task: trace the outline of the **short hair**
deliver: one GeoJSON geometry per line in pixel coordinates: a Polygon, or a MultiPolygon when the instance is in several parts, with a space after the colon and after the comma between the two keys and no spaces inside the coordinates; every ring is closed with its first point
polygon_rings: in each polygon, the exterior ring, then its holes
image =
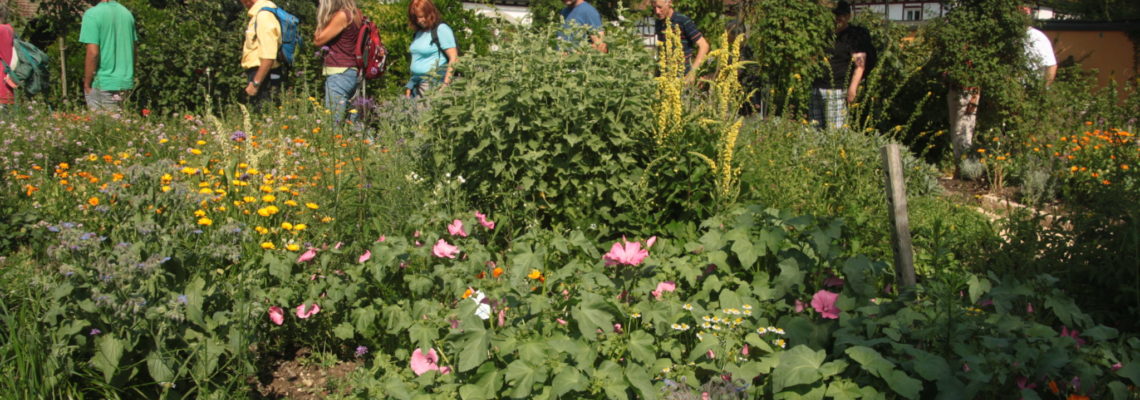
{"type": "Polygon", "coordinates": [[[840,0],[832,10],[833,14],[838,16],[845,15],[851,15],[851,8],[850,3],[845,0],[840,0]]]}
{"type": "Polygon", "coordinates": [[[409,27],[415,30],[429,30],[434,28],[440,24],[442,19],[441,14],[431,0],[412,0],[409,4],[408,9],[409,27]],[[425,17],[428,26],[419,26],[416,16],[421,16],[425,17]]]}

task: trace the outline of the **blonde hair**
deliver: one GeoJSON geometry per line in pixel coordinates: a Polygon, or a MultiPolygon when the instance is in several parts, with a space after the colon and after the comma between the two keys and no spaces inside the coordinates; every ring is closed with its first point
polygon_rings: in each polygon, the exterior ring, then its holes
{"type": "Polygon", "coordinates": [[[320,31],[330,22],[333,16],[336,12],[344,11],[349,20],[349,25],[354,25],[362,19],[362,14],[356,5],[356,0],[320,0],[319,3],[317,17],[318,24],[317,30],[320,31]]]}

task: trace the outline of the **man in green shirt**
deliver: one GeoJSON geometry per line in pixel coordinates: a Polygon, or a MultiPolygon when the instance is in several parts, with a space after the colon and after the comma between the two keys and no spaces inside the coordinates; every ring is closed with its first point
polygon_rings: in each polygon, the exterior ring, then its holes
{"type": "Polygon", "coordinates": [[[103,0],[83,14],[79,41],[86,44],[86,53],[83,86],[87,106],[91,110],[120,110],[123,99],[134,86],[134,72],[135,44],[137,40],[134,17],[124,6],[113,0],[103,0]]]}

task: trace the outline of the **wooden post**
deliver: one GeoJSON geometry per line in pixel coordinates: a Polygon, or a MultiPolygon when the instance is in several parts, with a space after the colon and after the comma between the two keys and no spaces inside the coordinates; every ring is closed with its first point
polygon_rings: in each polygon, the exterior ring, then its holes
{"type": "Polygon", "coordinates": [[[900,146],[896,143],[890,143],[881,149],[883,161],[884,176],[889,215],[892,226],[892,247],[894,251],[895,268],[897,284],[903,287],[915,287],[916,281],[913,260],[913,252],[909,224],[906,195],[905,182],[900,152],[900,146]]]}
{"type": "Polygon", "coordinates": [[[59,44],[59,50],[60,54],[59,58],[61,71],[60,72],[60,78],[61,86],[60,99],[69,99],[67,91],[67,78],[66,69],[65,46],[64,38],[62,36],[58,38],[59,44]]]}

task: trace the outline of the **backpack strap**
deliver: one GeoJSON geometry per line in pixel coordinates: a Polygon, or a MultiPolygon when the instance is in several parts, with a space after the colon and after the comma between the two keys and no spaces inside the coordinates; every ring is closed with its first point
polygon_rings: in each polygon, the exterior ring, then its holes
{"type": "Polygon", "coordinates": [[[437,49],[438,54],[445,54],[442,48],[439,40],[437,31],[439,25],[434,26],[430,31],[431,35],[431,44],[434,44],[437,49]]]}

